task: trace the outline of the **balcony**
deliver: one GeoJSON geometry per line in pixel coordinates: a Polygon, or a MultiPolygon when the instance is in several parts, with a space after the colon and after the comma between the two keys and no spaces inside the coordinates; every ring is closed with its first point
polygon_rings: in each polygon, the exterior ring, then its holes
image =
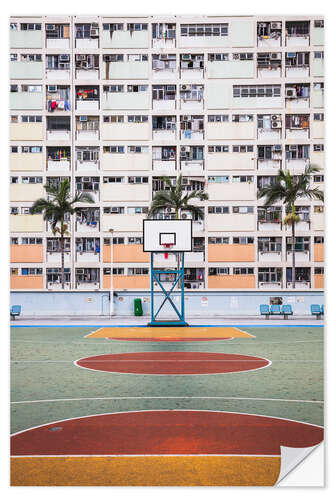
{"type": "Polygon", "coordinates": [[[259,289],[262,290],[278,290],[282,289],[282,282],[263,282],[259,281],[258,284],[259,289]]]}
{"type": "Polygon", "coordinates": [[[99,27],[98,23],[86,23],[84,24],[75,24],[75,47],[78,49],[99,49],[99,27]]]}
{"type": "Polygon", "coordinates": [[[60,54],[58,55],[46,55],[46,80],[69,80],[71,76],[70,61],[70,54],[60,54]]]}
{"type": "MultiPolygon", "coordinates": [[[[46,254],[46,262],[49,264],[60,265],[61,263],[61,252],[59,251],[51,251],[53,252],[47,251],[46,254]]],[[[65,264],[70,264],[71,260],[71,258],[70,251],[65,251],[64,256],[64,260],[65,264]]]]}
{"type": "Polygon", "coordinates": [[[204,98],[203,100],[204,89],[203,85],[195,85],[190,84],[186,85],[180,85],[180,110],[192,110],[194,111],[199,110],[203,110],[204,106],[204,98]]]}
{"type": "Polygon", "coordinates": [[[45,24],[46,38],[46,48],[57,49],[70,49],[70,28],[69,24],[45,24]]]}
{"type": "Polygon", "coordinates": [[[295,47],[310,46],[310,21],[286,21],[286,47],[295,47]]]}
{"type": "Polygon", "coordinates": [[[152,119],[153,140],[159,141],[174,141],[176,138],[176,116],[153,116],[152,119]]]}
{"type": "Polygon", "coordinates": [[[81,233],[90,233],[94,234],[100,232],[100,209],[90,208],[82,208],[76,215],[75,228],[76,232],[81,233]]]}
{"type": "Polygon", "coordinates": [[[82,116],[76,117],[76,140],[85,142],[96,141],[100,140],[99,123],[99,117],[89,116],[82,116]]]}
{"type": "Polygon", "coordinates": [[[181,156],[180,163],[180,167],[182,175],[197,176],[203,176],[204,174],[204,160],[188,159],[182,158],[181,156]]]}
{"type": "Polygon", "coordinates": [[[82,87],[76,87],[76,110],[84,112],[95,111],[99,111],[99,87],[95,86],[86,86],[82,87]]]}
{"type": "Polygon", "coordinates": [[[170,54],[161,54],[157,55],[152,55],[152,75],[153,79],[158,80],[165,80],[175,79],[177,70],[176,67],[176,55],[174,54],[168,55],[170,54]]]}
{"type": "MultiPolygon", "coordinates": [[[[295,289],[298,290],[307,290],[311,289],[311,282],[309,281],[296,281],[295,284],[295,289]]],[[[292,284],[292,282],[287,282],[287,289],[293,289],[292,284]]]]}
{"type": "Polygon", "coordinates": [[[261,262],[281,262],[282,260],[282,252],[281,250],[279,251],[258,251],[258,261],[261,262]]]}
{"type": "MultiPolygon", "coordinates": [[[[310,260],[310,253],[308,250],[300,251],[297,250],[295,253],[295,259],[296,263],[309,262],[310,260]]],[[[287,261],[288,263],[292,263],[292,251],[287,251],[287,261]]]]}
{"type": "Polygon", "coordinates": [[[190,80],[194,81],[201,80],[204,76],[204,54],[180,54],[180,75],[182,80],[190,80]]]}
{"type": "Polygon", "coordinates": [[[257,42],[258,48],[263,48],[267,49],[281,47],[282,35],[282,21],[273,21],[271,22],[261,22],[257,23],[257,42]]]}

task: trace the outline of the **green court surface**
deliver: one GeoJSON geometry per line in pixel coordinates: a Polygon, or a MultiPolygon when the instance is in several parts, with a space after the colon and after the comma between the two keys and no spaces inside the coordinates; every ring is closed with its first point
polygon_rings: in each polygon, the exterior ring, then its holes
{"type": "Polygon", "coordinates": [[[166,342],[111,340],[103,338],[85,338],[96,327],[11,327],[12,363],[11,425],[12,433],[51,422],[82,416],[139,410],[191,409],[246,413],[275,417],[280,417],[323,426],[323,327],[264,327],[258,328],[240,327],[255,338],[238,338],[217,341],[183,342],[166,342]],[[175,376],[111,373],[81,368],[73,363],[77,360],[98,355],[142,352],[185,353],[220,353],[260,357],[268,360],[272,363],[262,369],[238,373],[179,375],[175,376]]]}

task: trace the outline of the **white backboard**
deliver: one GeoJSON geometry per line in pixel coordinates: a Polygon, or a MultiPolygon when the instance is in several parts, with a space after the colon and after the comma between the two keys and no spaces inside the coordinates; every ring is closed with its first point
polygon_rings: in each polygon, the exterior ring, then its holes
{"type": "Polygon", "coordinates": [[[172,251],[182,251],[187,252],[192,251],[192,220],[169,220],[147,219],[143,221],[143,252],[165,252],[166,248],[163,244],[172,245],[167,247],[167,250],[172,251]]]}

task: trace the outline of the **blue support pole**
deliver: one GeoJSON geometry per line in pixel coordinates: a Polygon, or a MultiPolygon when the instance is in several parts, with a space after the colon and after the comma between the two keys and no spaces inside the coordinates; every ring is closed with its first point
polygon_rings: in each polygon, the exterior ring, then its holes
{"type": "Polygon", "coordinates": [[[153,264],[153,253],[151,252],[150,270],[151,274],[150,280],[151,286],[151,320],[148,326],[189,326],[185,321],[185,312],[184,289],[184,252],[181,252],[181,268],[174,271],[161,270],[155,271],[153,264]],[[179,318],[178,320],[169,321],[157,320],[156,318],[166,302],[169,302],[179,318]],[[154,284],[156,280],[163,293],[164,298],[155,315],[154,306],[154,284]],[[179,280],[181,284],[181,299],[180,312],[178,309],[171,296],[179,280]],[[168,292],[163,285],[160,278],[162,274],[174,274],[175,278],[173,281],[171,289],[168,292]]]}

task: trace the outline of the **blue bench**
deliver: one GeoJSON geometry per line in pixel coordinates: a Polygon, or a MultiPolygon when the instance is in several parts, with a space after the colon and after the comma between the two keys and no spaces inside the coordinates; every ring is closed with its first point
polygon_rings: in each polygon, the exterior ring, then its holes
{"type": "Polygon", "coordinates": [[[11,318],[15,320],[16,315],[17,316],[20,316],[21,312],[21,306],[19,305],[13,305],[10,309],[10,314],[11,318]]]}
{"type": "Polygon", "coordinates": [[[275,315],[283,315],[284,319],[288,319],[288,316],[293,315],[293,311],[291,305],[272,305],[270,306],[265,304],[261,304],[260,307],[260,315],[265,315],[266,319],[268,319],[270,315],[274,316],[275,315]]]}
{"type": "Polygon", "coordinates": [[[269,306],[265,304],[261,304],[260,307],[260,315],[265,315],[267,320],[269,317],[269,306]]]}
{"type": "Polygon", "coordinates": [[[318,320],[324,313],[324,307],[322,304],[321,308],[319,304],[311,304],[310,309],[311,307],[311,315],[315,315],[317,318],[318,320]]]}

